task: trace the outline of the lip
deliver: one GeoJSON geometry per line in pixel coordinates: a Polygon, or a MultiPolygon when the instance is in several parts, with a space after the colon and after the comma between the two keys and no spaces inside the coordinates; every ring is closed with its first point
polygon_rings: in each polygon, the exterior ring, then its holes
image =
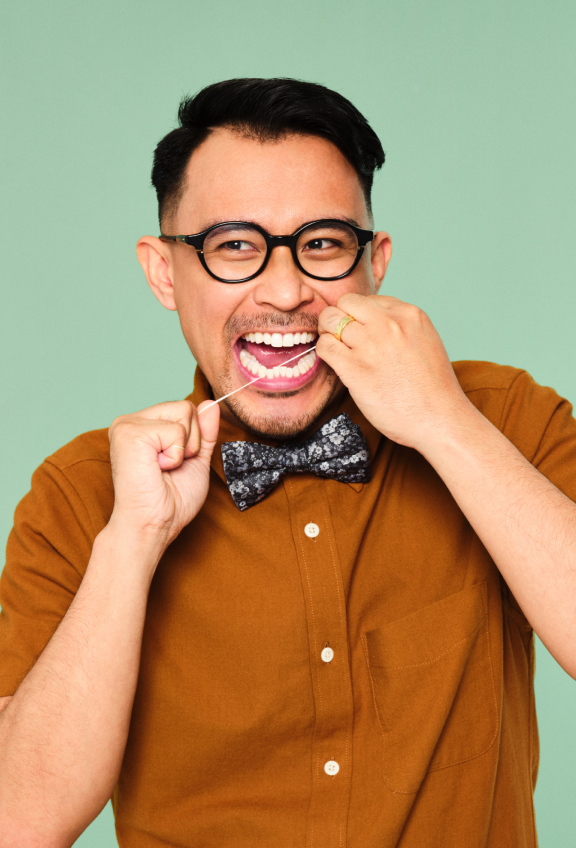
{"type": "MultiPolygon", "coordinates": [[[[312,367],[304,374],[298,377],[286,378],[287,377],[269,378],[264,377],[260,379],[258,389],[261,391],[278,392],[295,391],[311,381],[316,375],[321,365],[322,360],[317,356],[312,367]]],[[[236,364],[242,376],[248,382],[257,380],[254,374],[243,366],[240,360],[239,355],[242,339],[240,335],[236,341],[233,348],[236,364]]],[[[291,348],[284,348],[286,352],[286,360],[290,359],[291,348]]],[[[297,364],[299,360],[295,359],[289,366],[292,367],[297,364]]],[[[314,346],[317,339],[310,346],[314,346]]],[[[273,349],[277,353],[278,349],[273,349]]]]}

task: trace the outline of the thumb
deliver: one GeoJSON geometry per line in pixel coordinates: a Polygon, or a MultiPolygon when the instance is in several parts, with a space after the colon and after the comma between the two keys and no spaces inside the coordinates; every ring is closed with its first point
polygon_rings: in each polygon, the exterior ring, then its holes
{"type": "Polygon", "coordinates": [[[218,437],[220,417],[220,412],[219,405],[211,401],[205,401],[198,406],[198,415],[202,410],[206,410],[202,416],[198,418],[198,423],[200,428],[201,440],[201,445],[198,455],[209,464],[218,437]]]}

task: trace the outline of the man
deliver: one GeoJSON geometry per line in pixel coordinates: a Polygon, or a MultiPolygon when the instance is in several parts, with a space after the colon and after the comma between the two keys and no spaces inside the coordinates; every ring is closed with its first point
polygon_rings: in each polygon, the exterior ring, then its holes
{"type": "Polygon", "coordinates": [[[152,177],[159,196],[161,236],[140,238],[137,254],[152,290],[166,309],[177,310],[185,338],[199,366],[192,396],[115,419],[108,431],[86,433],[45,460],[17,511],[1,585],[0,654],[0,845],[68,847],[113,795],[120,846],[351,846],[355,848],[517,846],[536,845],[532,798],[538,759],[533,693],[533,628],[568,673],[575,675],[576,426],[568,403],[518,369],[476,362],[451,363],[427,315],[380,291],[392,250],[389,235],[373,229],[369,196],[373,174],[384,158],[380,142],[350,102],[321,86],[289,80],[232,80],[209,87],[180,106],[180,126],[159,143],[152,177]]]}

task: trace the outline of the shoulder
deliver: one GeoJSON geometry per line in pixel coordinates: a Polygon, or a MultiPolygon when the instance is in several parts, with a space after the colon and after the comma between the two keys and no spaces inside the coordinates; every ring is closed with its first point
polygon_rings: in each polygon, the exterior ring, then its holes
{"type": "Polygon", "coordinates": [[[545,457],[553,453],[559,456],[559,446],[570,447],[570,469],[576,468],[576,422],[572,414],[572,404],[550,387],[537,383],[526,370],[482,361],[462,361],[453,363],[453,368],[463,390],[472,404],[513,442],[526,458],[538,467],[545,457]]]}
{"type": "Polygon", "coordinates": [[[525,369],[483,361],[459,361],[451,364],[462,389],[468,396],[470,401],[486,414],[483,408],[492,409],[499,408],[504,415],[510,408],[526,411],[529,407],[532,414],[548,418],[560,405],[571,411],[572,405],[551,387],[537,383],[525,369]]]}
{"type": "Polygon", "coordinates": [[[99,429],[86,432],[78,436],[45,459],[63,472],[69,471],[77,465],[85,463],[102,463],[110,465],[110,458],[108,429],[99,429]]]}
{"type": "Polygon", "coordinates": [[[466,393],[485,390],[509,390],[515,381],[522,375],[528,374],[522,369],[506,365],[502,365],[487,361],[474,361],[464,360],[451,363],[462,389],[466,393]]]}
{"type": "Polygon", "coordinates": [[[521,388],[526,378],[531,379],[526,371],[510,366],[484,361],[460,361],[452,363],[454,371],[463,391],[474,406],[498,428],[502,429],[503,416],[505,407],[512,390],[516,391],[521,388]]]}
{"type": "MultiPolygon", "coordinates": [[[[37,516],[39,503],[50,513],[74,514],[76,519],[90,528],[90,535],[96,535],[107,523],[113,508],[114,496],[109,447],[108,429],[99,429],[83,433],[47,457],[34,473],[32,479],[30,506],[37,516]]],[[[67,517],[66,524],[70,524],[71,518],[67,517]]]]}

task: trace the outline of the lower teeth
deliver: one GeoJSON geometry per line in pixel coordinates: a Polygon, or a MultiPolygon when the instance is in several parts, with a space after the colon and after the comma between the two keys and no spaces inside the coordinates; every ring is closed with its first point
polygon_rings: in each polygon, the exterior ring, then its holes
{"type": "Polygon", "coordinates": [[[243,366],[257,377],[271,379],[280,377],[293,378],[298,377],[306,373],[312,366],[316,358],[314,350],[307,354],[303,355],[299,362],[295,362],[294,367],[280,366],[276,366],[273,368],[267,368],[259,362],[254,356],[250,354],[243,348],[240,352],[240,360],[243,366]]]}

